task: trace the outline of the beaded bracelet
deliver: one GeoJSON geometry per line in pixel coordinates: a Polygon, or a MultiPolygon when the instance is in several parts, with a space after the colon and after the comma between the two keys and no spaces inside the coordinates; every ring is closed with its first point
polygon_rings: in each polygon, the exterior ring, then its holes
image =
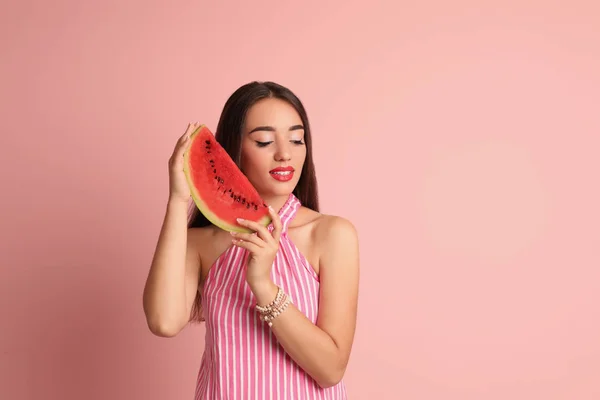
{"type": "Polygon", "coordinates": [[[257,303],[256,308],[260,314],[260,319],[268,324],[270,328],[272,325],[272,321],[286,309],[291,302],[291,300],[281,287],[278,287],[278,291],[276,296],[274,300],[269,304],[265,306],[259,306],[257,303]]]}

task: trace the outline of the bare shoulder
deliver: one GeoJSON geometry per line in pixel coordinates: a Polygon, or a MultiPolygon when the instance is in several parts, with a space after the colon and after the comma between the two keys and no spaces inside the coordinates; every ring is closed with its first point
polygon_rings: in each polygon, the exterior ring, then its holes
{"type": "Polygon", "coordinates": [[[319,218],[316,221],[315,231],[314,232],[316,243],[321,243],[326,248],[327,248],[333,245],[337,246],[339,245],[352,246],[358,244],[358,233],[356,227],[349,219],[339,216],[334,215],[320,214],[319,218]]]}
{"type": "Polygon", "coordinates": [[[315,267],[318,274],[322,277],[323,268],[331,268],[331,265],[346,265],[348,268],[350,263],[346,260],[341,260],[340,257],[345,258],[358,259],[359,245],[358,233],[356,227],[349,219],[339,216],[320,213],[312,210],[305,211],[305,219],[310,221],[310,240],[315,267]]]}
{"type": "Polygon", "coordinates": [[[224,242],[225,238],[228,244],[230,241],[230,237],[221,229],[213,225],[210,225],[205,227],[193,228],[188,228],[188,237],[189,245],[196,249],[199,254],[210,257],[212,250],[219,247],[220,242],[224,242]]]}
{"type": "Polygon", "coordinates": [[[210,226],[188,228],[188,238],[194,241],[200,240],[204,240],[208,239],[217,235],[217,230],[215,226],[209,225],[210,226]]]}
{"type": "Polygon", "coordinates": [[[198,227],[188,228],[187,234],[188,244],[188,249],[195,250],[198,254],[202,253],[202,246],[216,234],[210,225],[206,227],[198,227]]]}
{"type": "Polygon", "coordinates": [[[299,221],[300,225],[310,225],[312,228],[312,232],[316,239],[327,239],[328,235],[335,234],[347,235],[357,237],[357,231],[353,223],[349,220],[340,216],[324,214],[302,206],[299,221]]]}
{"type": "Polygon", "coordinates": [[[193,250],[196,254],[200,262],[201,274],[201,282],[203,281],[212,265],[216,260],[231,244],[231,237],[227,232],[213,225],[204,227],[194,228],[188,228],[188,248],[193,250]]]}

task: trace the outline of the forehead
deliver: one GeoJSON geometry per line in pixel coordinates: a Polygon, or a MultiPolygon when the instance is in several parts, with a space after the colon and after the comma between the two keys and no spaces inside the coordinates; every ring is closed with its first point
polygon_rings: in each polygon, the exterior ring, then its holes
{"type": "Polygon", "coordinates": [[[287,130],[291,125],[297,125],[302,123],[301,118],[292,105],[283,100],[274,98],[267,98],[259,101],[250,108],[247,113],[245,127],[247,129],[251,129],[255,126],[262,125],[272,126],[277,129],[283,129],[287,130]]]}

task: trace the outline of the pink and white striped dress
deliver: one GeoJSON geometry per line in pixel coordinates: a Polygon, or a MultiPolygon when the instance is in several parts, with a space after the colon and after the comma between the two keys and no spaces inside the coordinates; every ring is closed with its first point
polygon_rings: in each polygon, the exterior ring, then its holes
{"type": "MultiPolygon", "coordinates": [[[[256,301],[245,280],[245,262],[248,254],[247,250],[232,245],[219,257],[211,268],[205,282],[202,298],[206,328],[205,348],[198,373],[195,400],[261,400],[266,399],[299,400],[304,399],[337,400],[348,398],[343,381],[327,389],[322,388],[289,357],[267,325],[259,319],[255,307],[256,301]]],[[[279,212],[283,227],[279,248],[272,270],[272,278],[291,298],[294,305],[314,323],[317,319],[318,309],[319,278],[307,260],[287,236],[287,228],[301,206],[299,200],[292,194],[279,212]]]]}

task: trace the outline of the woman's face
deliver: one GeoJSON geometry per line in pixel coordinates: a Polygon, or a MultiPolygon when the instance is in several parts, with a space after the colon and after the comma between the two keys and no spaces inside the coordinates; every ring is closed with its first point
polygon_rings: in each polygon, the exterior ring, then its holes
{"type": "Polygon", "coordinates": [[[290,104],[283,100],[272,98],[265,98],[254,104],[248,111],[243,129],[241,166],[243,171],[262,197],[285,196],[292,192],[298,182],[306,156],[306,148],[304,140],[304,129],[300,116],[290,104]]]}

